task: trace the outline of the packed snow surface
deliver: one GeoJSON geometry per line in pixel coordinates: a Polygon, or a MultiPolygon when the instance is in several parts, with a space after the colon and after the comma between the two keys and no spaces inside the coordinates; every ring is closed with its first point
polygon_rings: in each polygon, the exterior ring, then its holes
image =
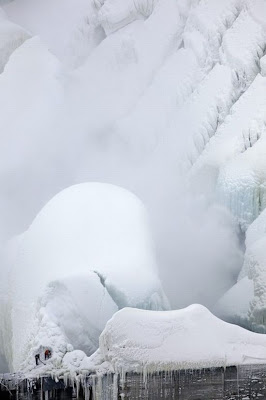
{"type": "Polygon", "coordinates": [[[175,311],[157,312],[128,308],[118,311],[107,324],[105,329],[100,337],[100,352],[104,359],[110,363],[116,371],[150,371],[189,368],[197,368],[235,365],[249,363],[266,363],[266,336],[250,332],[238,326],[229,324],[217,318],[204,307],[199,305],[193,305],[183,309],[175,311]]]}

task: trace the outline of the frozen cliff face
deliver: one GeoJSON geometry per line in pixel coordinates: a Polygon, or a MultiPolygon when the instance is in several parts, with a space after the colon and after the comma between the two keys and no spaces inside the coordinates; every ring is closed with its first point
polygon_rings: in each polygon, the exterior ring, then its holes
{"type": "Polygon", "coordinates": [[[12,243],[12,254],[17,254],[11,261],[7,314],[9,330],[4,331],[5,348],[9,349],[8,360],[13,369],[18,370],[26,356],[26,364],[32,366],[34,352],[43,346],[49,346],[53,348],[55,360],[64,354],[68,342],[77,348],[85,350],[89,354],[96,350],[98,337],[106,322],[117,309],[126,306],[131,306],[150,309],[167,309],[168,303],[160,284],[144,206],[134,195],[121,188],[111,185],[96,183],[84,183],[62,191],[49,202],[37,216],[28,230],[12,243]],[[11,346],[9,342],[12,333],[11,346]]]}

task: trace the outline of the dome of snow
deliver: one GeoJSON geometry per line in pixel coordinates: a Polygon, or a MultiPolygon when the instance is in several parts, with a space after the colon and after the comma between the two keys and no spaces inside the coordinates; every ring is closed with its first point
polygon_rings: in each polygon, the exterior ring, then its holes
{"type": "MultiPolygon", "coordinates": [[[[39,213],[28,230],[13,242],[13,253],[16,246],[16,253],[11,270],[10,283],[11,324],[13,333],[12,350],[15,360],[15,368],[19,366],[23,352],[28,350],[28,343],[35,323],[36,306],[39,311],[44,294],[51,282],[60,281],[65,278],[77,278],[92,271],[97,275],[99,283],[107,292],[113,304],[108,307],[115,312],[117,307],[129,306],[152,309],[166,309],[168,305],[159,281],[145,208],[138,198],[126,190],[112,185],[99,183],[83,183],[64,190],[55,196],[39,213]]],[[[105,323],[112,313],[108,312],[101,327],[97,327],[99,334],[105,323]]],[[[95,325],[99,315],[94,315],[91,319],[91,323],[95,325]]],[[[88,309],[94,306],[98,297],[88,304],[88,309]]],[[[71,288],[71,282],[67,285],[71,288]]],[[[76,299],[78,291],[76,288],[76,299]]]]}

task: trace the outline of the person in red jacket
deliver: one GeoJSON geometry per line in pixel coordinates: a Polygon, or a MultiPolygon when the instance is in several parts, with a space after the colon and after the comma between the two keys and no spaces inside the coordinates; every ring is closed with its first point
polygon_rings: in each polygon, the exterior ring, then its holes
{"type": "Polygon", "coordinates": [[[51,356],[51,351],[48,349],[46,349],[45,352],[45,360],[49,359],[51,356]]]}

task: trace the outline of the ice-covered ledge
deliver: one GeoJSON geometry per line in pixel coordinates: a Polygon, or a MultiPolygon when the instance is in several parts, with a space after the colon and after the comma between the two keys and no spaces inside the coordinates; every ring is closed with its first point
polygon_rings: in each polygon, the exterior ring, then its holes
{"type": "Polygon", "coordinates": [[[184,309],[173,311],[152,311],[129,308],[125,308],[117,312],[108,322],[99,339],[99,348],[90,358],[81,350],[68,351],[63,358],[60,365],[55,366],[52,361],[31,370],[28,377],[51,375],[58,378],[70,377],[74,379],[92,374],[96,376],[106,376],[112,374],[125,375],[126,373],[149,374],[182,370],[212,368],[224,368],[229,366],[266,364],[266,335],[251,332],[240,327],[223,321],[214,316],[211,312],[201,305],[192,305],[184,309]]]}
{"type": "Polygon", "coordinates": [[[140,372],[144,369],[151,372],[195,368],[195,369],[236,365],[266,363],[266,335],[254,333],[237,326],[225,322],[214,316],[211,312],[201,305],[192,305],[182,310],[159,312],[125,308],[117,312],[107,324],[99,339],[100,346],[99,351],[105,363],[109,363],[114,371],[125,372],[131,371],[140,372]]]}

